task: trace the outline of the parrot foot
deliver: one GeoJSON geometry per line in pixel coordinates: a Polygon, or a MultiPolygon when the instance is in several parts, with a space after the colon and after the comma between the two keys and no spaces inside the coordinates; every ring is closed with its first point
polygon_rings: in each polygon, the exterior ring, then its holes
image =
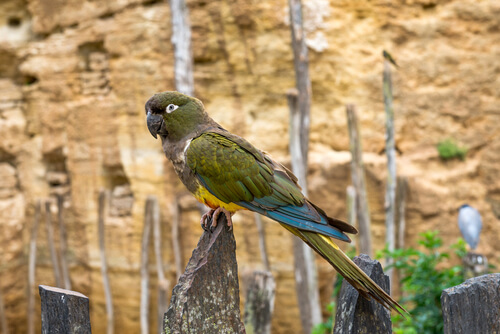
{"type": "Polygon", "coordinates": [[[213,231],[217,225],[217,220],[218,216],[222,213],[226,216],[227,224],[229,228],[229,230],[232,230],[232,220],[231,218],[232,214],[228,211],[222,207],[218,207],[216,210],[212,209],[208,212],[202,215],[201,220],[201,224],[202,228],[206,231],[210,230],[212,233],[213,231]],[[207,226],[210,219],[212,220],[212,225],[211,223],[210,228],[207,226]]]}

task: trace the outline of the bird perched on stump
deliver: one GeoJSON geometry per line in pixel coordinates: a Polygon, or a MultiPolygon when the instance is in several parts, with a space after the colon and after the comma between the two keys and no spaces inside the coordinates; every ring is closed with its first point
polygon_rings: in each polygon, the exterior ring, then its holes
{"type": "Polygon", "coordinates": [[[231,216],[237,211],[245,209],[264,215],[276,221],[289,231],[300,238],[331,264],[365,298],[373,298],[386,307],[401,313],[405,310],[348,258],[330,238],[351,242],[346,233],[358,233],[354,227],[340,220],[328,217],[324,211],[312,203],[303,195],[295,177],[289,169],[274,160],[267,154],[259,150],[244,139],[227,131],[209,116],[200,100],[177,92],[170,92],[157,93],[146,102],[145,109],[148,129],[155,138],[160,137],[166,157],[171,161],[176,172],[180,179],[197,200],[211,208],[201,219],[202,226],[206,229],[214,227],[220,214],[224,214],[230,227],[232,226],[231,216]],[[207,226],[211,218],[213,226],[207,226]]]}
{"type": "Polygon", "coordinates": [[[472,250],[476,249],[477,245],[478,245],[480,233],[482,228],[482,221],[480,213],[476,209],[472,207],[467,204],[463,204],[465,205],[460,206],[458,216],[458,222],[459,228],[465,240],[472,250]]]}

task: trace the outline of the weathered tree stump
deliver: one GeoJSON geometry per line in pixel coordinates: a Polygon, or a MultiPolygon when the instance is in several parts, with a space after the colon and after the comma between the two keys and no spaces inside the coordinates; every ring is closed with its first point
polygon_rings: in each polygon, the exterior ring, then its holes
{"type": "Polygon", "coordinates": [[[42,334],[54,334],[58,333],[79,334],[87,334],[91,333],[91,329],[89,313],[89,299],[83,294],[73,291],[48,286],[40,285],[39,292],[41,300],[42,334]]]}
{"type": "MultiPolygon", "coordinates": [[[[373,299],[369,301],[364,298],[344,279],[339,295],[334,332],[336,334],[359,334],[363,333],[376,334],[383,334],[392,333],[392,328],[390,316],[390,311],[385,308],[373,299]]],[[[354,258],[354,262],[376,283],[387,292],[389,292],[390,286],[389,277],[383,273],[381,264],[377,260],[372,260],[366,254],[362,254],[354,258]]]]}
{"type": "Polygon", "coordinates": [[[460,285],[450,288],[444,290],[441,296],[441,300],[444,323],[444,334],[488,333],[500,333],[500,273],[496,273],[473,278],[469,279],[460,285]]]}
{"type": "Polygon", "coordinates": [[[246,295],[244,319],[245,327],[247,334],[271,334],[271,323],[274,306],[275,292],[276,285],[272,274],[268,271],[254,271],[248,281],[249,283],[248,289],[246,295]]]}
{"type": "Polygon", "coordinates": [[[184,272],[173,290],[169,308],[164,317],[164,334],[177,333],[245,333],[244,326],[240,319],[240,305],[238,274],[235,251],[236,245],[233,233],[228,230],[225,216],[221,215],[218,220],[218,224],[213,233],[205,231],[201,237],[197,246],[192,255],[184,272]]]}

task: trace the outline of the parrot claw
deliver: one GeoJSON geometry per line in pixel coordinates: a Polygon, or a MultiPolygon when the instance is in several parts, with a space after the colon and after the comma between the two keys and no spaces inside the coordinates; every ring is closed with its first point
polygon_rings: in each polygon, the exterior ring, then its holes
{"type": "Polygon", "coordinates": [[[216,208],[218,209],[213,209],[201,216],[201,225],[204,230],[207,231],[213,232],[214,230],[217,226],[217,220],[220,214],[223,213],[226,217],[228,229],[230,232],[232,229],[232,220],[231,218],[232,214],[228,211],[221,207],[216,208]],[[209,228],[208,223],[210,219],[212,222],[209,228]]]}

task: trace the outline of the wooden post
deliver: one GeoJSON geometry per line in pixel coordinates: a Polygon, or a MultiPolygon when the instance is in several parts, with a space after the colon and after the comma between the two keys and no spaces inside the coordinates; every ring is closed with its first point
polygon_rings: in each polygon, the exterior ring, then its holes
{"type": "Polygon", "coordinates": [[[53,266],[55,281],[57,287],[61,287],[61,278],[59,262],[57,251],[55,245],[53,228],[52,221],[50,203],[50,201],[46,201],[45,204],[46,228],[48,248],[50,249],[51,258],[53,266]]]}
{"type": "MultiPolygon", "coordinates": [[[[382,334],[392,333],[392,327],[390,315],[390,311],[374,300],[369,301],[362,297],[355,288],[350,285],[346,280],[344,280],[338,298],[335,325],[333,333],[338,334],[354,334],[359,333],[382,334]]],[[[388,276],[384,274],[381,264],[375,260],[371,260],[366,254],[362,254],[354,258],[354,262],[377,284],[388,293],[390,289],[390,281],[388,276]]]]}
{"type": "Polygon", "coordinates": [[[406,197],[408,186],[408,179],[405,177],[397,177],[397,188],[396,199],[398,216],[397,223],[398,221],[397,234],[397,248],[401,249],[405,247],[405,237],[406,223],[405,219],[406,205],[406,197]]]}
{"type": "Polygon", "coordinates": [[[444,334],[493,333],[500,333],[500,273],[496,273],[469,279],[457,286],[450,288],[444,290],[441,296],[441,300],[444,325],[444,334]]]}
{"type": "Polygon", "coordinates": [[[218,223],[213,233],[205,231],[202,235],[189,261],[185,271],[174,288],[169,308],[164,317],[164,334],[182,333],[187,334],[194,333],[246,333],[240,318],[238,272],[235,252],[236,246],[233,232],[228,230],[225,215],[219,215],[218,223]]]}
{"type": "Polygon", "coordinates": [[[262,261],[265,269],[266,271],[270,271],[270,266],[268,258],[267,250],[265,240],[265,236],[264,227],[262,221],[261,215],[255,212],[254,217],[256,224],[259,237],[259,243],[262,261]]]}
{"type": "Polygon", "coordinates": [[[181,210],[178,198],[174,200],[172,211],[173,220],[172,225],[172,241],[174,257],[177,282],[182,274],[182,250],[180,244],[180,239],[179,232],[181,220],[181,210]]]}
{"type": "Polygon", "coordinates": [[[39,285],[39,290],[41,301],[42,334],[55,334],[59,333],[78,334],[91,334],[91,329],[89,311],[89,299],[82,294],[74,291],[57,288],[43,285],[39,285]]]}
{"type": "Polygon", "coordinates": [[[370,214],[366,190],[364,166],[362,156],[362,149],[361,138],[356,110],[353,104],[346,105],[346,110],[348,122],[350,145],[350,149],[352,157],[351,164],[351,172],[352,182],[356,192],[356,200],[357,218],[359,230],[359,248],[361,253],[372,255],[371,237],[370,218],[370,214]]]}
{"type": "Polygon", "coordinates": [[[141,275],[141,292],[140,315],[141,334],[149,334],[149,299],[150,295],[149,290],[149,256],[148,256],[151,226],[152,210],[151,211],[152,203],[149,197],[145,202],[143,233],[141,247],[141,265],[140,269],[141,275]]]}
{"type": "Polygon", "coordinates": [[[105,246],[105,214],[106,192],[102,189],[99,194],[98,203],[98,233],[99,245],[101,261],[101,271],[106,303],[107,325],[107,334],[113,334],[114,330],[114,314],[112,296],[108,273],[107,266],[107,262],[105,246]]]}
{"type": "MultiPolygon", "coordinates": [[[[356,192],[355,188],[351,185],[349,185],[346,190],[347,216],[347,222],[351,225],[356,227],[357,223],[356,216],[356,192]]],[[[352,246],[356,248],[357,240],[357,235],[353,235],[355,236],[351,237],[352,241],[352,246]]]]}
{"type": "Polygon", "coordinates": [[[30,238],[29,254],[28,263],[28,308],[27,312],[28,324],[28,330],[27,334],[34,334],[35,332],[34,324],[35,306],[35,302],[33,290],[34,289],[36,268],[37,237],[38,235],[39,224],[41,213],[41,201],[37,200],[35,207],[34,221],[33,225],[31,229],[30,238]]]}
{"type": "Polygon", "coordinates": [[[5,310],[3,298],[3,293],[1,287],[0,288],[0,313],[1,333],[4,334],[9,334],[9,330],[5,313],[5,310]]]}
{"type": "Polygon", "coordinates": [[[154,246],[156,261],[157,268],[158,290],[158,303],[157,307],[158,315],[158,326],[157,333],[161,333],[162,329],[163,321],[163,316],[167,309],[167,292],[171,286],[165,276],[163,267],[162,250],[162,246],[161,241],[162,239],[160,215],[160,211],[158,203],[156,196],[148,196],[151,203],[152,218],[154,241],[154,246]]]}
{"type": "Polygon", "coordinates": [[[275,291],[276,285],[273,277],[271,273],[267,271],[255,271],[249,281],[249,285],[246,296],[244,318],[245,328],[248,333],[259,334],[271,334],[271,323],[274,306],[275,291]]]}
{"type": "MultiPolygon", "coordinates": [[[[389,251],[394,251],[395,247],[395,220],[396,210],[395,206],[396,186],[396,158],[395,141],[394,118],[393,102],[392,87],[391,70],[389,61],[385,58],[384,62],[383,81],[383,91],[386,119],[386,141],[387,171],[385,205],[386,223],[386,245],[389,251]]],[[[386,266],[391,265],[394,261],[390,258],[386,258],[386,266]]],[[[386,273],[392,281],[392,269],[388,269],[386,273]]]]}
{"type": "MultiPolygon", "coordinates": [[[[299,238],[295,236],[293,237],[294,255],[294,264],[297,296],[299,305],[302,325],[304,333],[310,333],[314,325],[321,323],[322,319],[317,278],[317,272],[314,251],[299,238]]],[[[303,115],[305,111],[300,109],[300,94],[295,90],[290,90],[287,94],[288,103],[290,111],[289,142],[293,172],[297,176],[299,185],[301,186],[303,192],[307,197],[307,160],[308,146],[302,136],[308,134],[303,129],[306,124],[303,115]]]]}
{"type": "Polygon", "coordinates": [[[194,92],[193,65],[193,59],[191,47],[191,30],[189,18],[189,12],[185,0],[169,0],[171,12],[172,30],[172,35],[171,40],[174,47],[174,56],[175,62],[174,66],[175,76],[175,82],[176,90],[182,93],[192,96],[194,92]]]}
{"type": "Polygon", "coordinates": [[[61,255],[60,257],[61,263],[62,279],[63,277],[64,288],[70,290],[71,288],[71,284],[68,265],[67,260],[67,236],[63,218],[63,209],[64,199],[62,195],[58,193],[57,197],[58,217],[60,237],[60,249],[61,255]]]}

